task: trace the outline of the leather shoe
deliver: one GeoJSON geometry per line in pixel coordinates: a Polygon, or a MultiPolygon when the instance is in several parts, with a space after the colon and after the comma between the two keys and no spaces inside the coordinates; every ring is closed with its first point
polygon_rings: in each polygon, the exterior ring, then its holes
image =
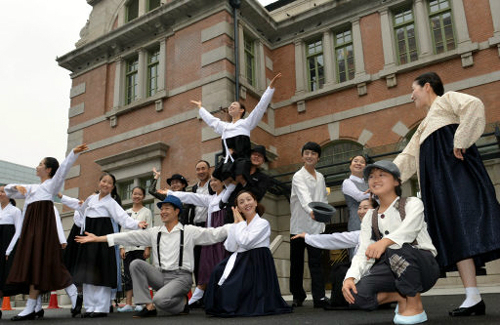
{"type": "Polygon", "coordinates": [[[449,315],[453,317],[462,316],[481,315],[485,315],[485,304],[483,300],[480,301],[480,302],[473,306],[469,307],[463,307],[457,308],[449,312],[449,315]]]}
{"type": "Polygon", "coordinates": [[[38,319],[42,319],[44,316],[44,311],[42,308],[40,311],[36,312],[35,313],[36,318],[38,319]]]}
{"type": "Polygon", "coordinates": [[[330,300],[326,297],[321,298],[323,299],[318,300],[314,300],[313,305],[314,303],[314,308],[324,308],[330,305],[330,300]]]}
{"type": "Polygon", "coordinates": [[[92,313],[93,312],[86,312],[82,314],[81,313],[81,318],[90,318],[92,313]]]}
{"type": "Polygon", "coordinates": [[[98,318],[107,317],[107,313],[101,312],[92,312],[89,317],[92,318],[98,318]]]}
{"type": "Polygon", "coordinates": [[[12,317],[11,320],[14,321],[34,320],[35,318],[36,313],[33,311],[32,313],[22,316],[17,315],[12,317]]]}
{"type": "Polygon", "coordinates": [[[157,313],[156,309],[150,310],[148,310],[145,306],[141,311],[137,312],[133,315],[133,318],[140,318],[153,317],[157,315],[157,313]]]}
{"type": "Polygon", "coordinates": [[[292,306],[292,307],[296,308],[294,307],[299,307],[303,306],[303,302],[305,299],[300,300],[298,299],[293,299],[292,306]]]}

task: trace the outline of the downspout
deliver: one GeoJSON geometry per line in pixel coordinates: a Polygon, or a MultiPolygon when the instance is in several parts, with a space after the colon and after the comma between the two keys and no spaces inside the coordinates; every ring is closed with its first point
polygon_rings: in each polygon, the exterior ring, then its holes
{"type": "Polygon", "coordinates": [[[241,2],[240,0],[229,0],[231,6],[232,6],[233,10],[234,32],[234,48],[235,70],[235,101],[239,101],[239,72],[240,68],[239,63],[239,45],[238,47],[239,42],[238,21],[238,9],[240,8],[241,2]]]}

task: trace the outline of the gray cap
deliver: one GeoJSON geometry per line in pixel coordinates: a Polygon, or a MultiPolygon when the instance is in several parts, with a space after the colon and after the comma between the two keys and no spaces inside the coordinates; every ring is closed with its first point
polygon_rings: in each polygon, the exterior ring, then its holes
{"type": "Polygon", "coordinates": [[[392,162],[387,160],[381,160],[376,162],[365,167],[363,171],[363,173],[365,180],[368,180],[370,174],[373,168],[374,169],[375,168],[383,170],[391,174],[396,178],[400,178],[400,171],[396,165],[392,162]]]}

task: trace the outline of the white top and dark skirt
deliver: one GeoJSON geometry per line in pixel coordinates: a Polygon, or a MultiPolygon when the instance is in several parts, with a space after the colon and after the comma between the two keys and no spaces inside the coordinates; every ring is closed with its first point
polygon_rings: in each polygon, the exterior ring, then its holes
{"type": "MultiPolygon", "coordinates": [[[[85,284],[115,288],[117,287],[117,263],[114,247],[110,247],[105,243],[89,243],[81,245],[77,255],[76,266],[75,282],[85,284]]],[[[115,232],[111,219],[125,228],[134,229],[138,229],[138,221],[131,218],[109,194],[99,200],[99,193],[89,197],[78,211],[85,217],[81,230],[82,234],[86,231],[94,234],[100,236],[111,234],[115,232]]]]}
{"type": "Polygon", "coordinates": [[[441,97],[437,97],[431,106],[427,115],[404,150],[394,161],[402,173],[403,183],[416,172],[419,176],[420,187],[425,208],[425,218],[434,244],[439,252],[437,260],[442,269],[448,271],[456,270],[456,262],[472,257],[477,267],[482,266],[487,262],[500,258],[500,206],[496,198],[494,187],[485,168],[475,143],[484,131],[485,123],[484,106],[480,100],[472,96],[455,92],[448,92],[441,97]],[[466,148],[463,161],[454,157],[453,148],[466,148]]]}
{"type": "Polygon", "coordinates": [[[21,231],[23,218],[20,209],[14,206],[10,202],[3,209],[0,205],[0,297],[4,296],[3,293],[5,282],[11,268],[13,259],[15,254],[15,247],[21,231]],[[8,260],[4,257],[8,255],[8,260]]]}
{"type": "Polygon", "coordinates": [[[199,108],[199,113],[202,119],[217,133],[221,135],[222,141],[222,147],[224,159],[224,164],[220,164],[215,168],[220,170],[220,174],[224,180],[229,176],[244,175],[248,180],[249,170],[251,165],[250,158],[251,150],[250,133],[257,125],[262,118],[269,105],[276,88],[267,88],[256,107],[252,111],[246,118],[242,118],[234,123],[221,121],[220,119],[215,117],[203,107],[199,108]],[[232,149],[233,153],[231,155],[228,149],[232,149]]]}
{"type": "Polygon", "coordinates": [[[72,278],[62,261],[62,251],[57,229],[53,199],[62,188],[66,175],[78,156],[71,151],[67,157],[60,165],[54,176],[40,184],[32,185],[23,185],[27,191],[26,195],[22,195],[15,188],[16,184],[10,184],[5,187],[5,191],[10,198],[25,198],[24,220],[13,263],[7,282],[12,285],[13,290],[6,294],[11,295],[29,292],[29,286],[34,285],[35,289],[46,292],[65,288],[72,284],[72,278]]]}
{"type": "Polygon", "coordinates": [[[256,215],[250,223],[240,222],[230,228],[227,239],[224,244],[227,250],[234,253],[217,265],[212,274],[205,295],[205,310],[207,314],[221,317],[254,316],[290,313],[293,309],[282,299],[273,258],[269,249],[270,231],[270,226],[268,221],[256,215]]]}
{"type": "MultiPolygon", "coordinates": [[[[174,195],[180,199],[183,203],[192,204],[196,206],[202,206],[207,208],[208,215],[206,225],[207,228],[215,228],[223,226],[226,214],[226,209],[220,209],[219,202],[226,202],[236,186],[234,184],[230,184],[219,194],[215,194],[211,195],[188,192],[169,191],[169,195],[174,195]]],[[[200,255],[200,259],[198,273],[198,284],[200,285],[208,283],[212,272],[216,265],[229,255],[222,242],[219,242],[211,245],[202,246],[200,255]]]]}

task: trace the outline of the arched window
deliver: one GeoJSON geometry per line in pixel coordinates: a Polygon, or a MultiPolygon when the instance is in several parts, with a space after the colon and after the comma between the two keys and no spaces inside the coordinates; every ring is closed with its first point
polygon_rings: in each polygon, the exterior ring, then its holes
{"type": "Polygon", "coordinates": [[[348,162],[352,156],[363,154],[364,150],[362,145],[356,142],[348,140],[336,140],[322,147],[322,154],[320,160],[317,165],[317,169],[324,175],[327,186],[341,183],[343,179],[347,178],[349,174],[348,162]]]}

